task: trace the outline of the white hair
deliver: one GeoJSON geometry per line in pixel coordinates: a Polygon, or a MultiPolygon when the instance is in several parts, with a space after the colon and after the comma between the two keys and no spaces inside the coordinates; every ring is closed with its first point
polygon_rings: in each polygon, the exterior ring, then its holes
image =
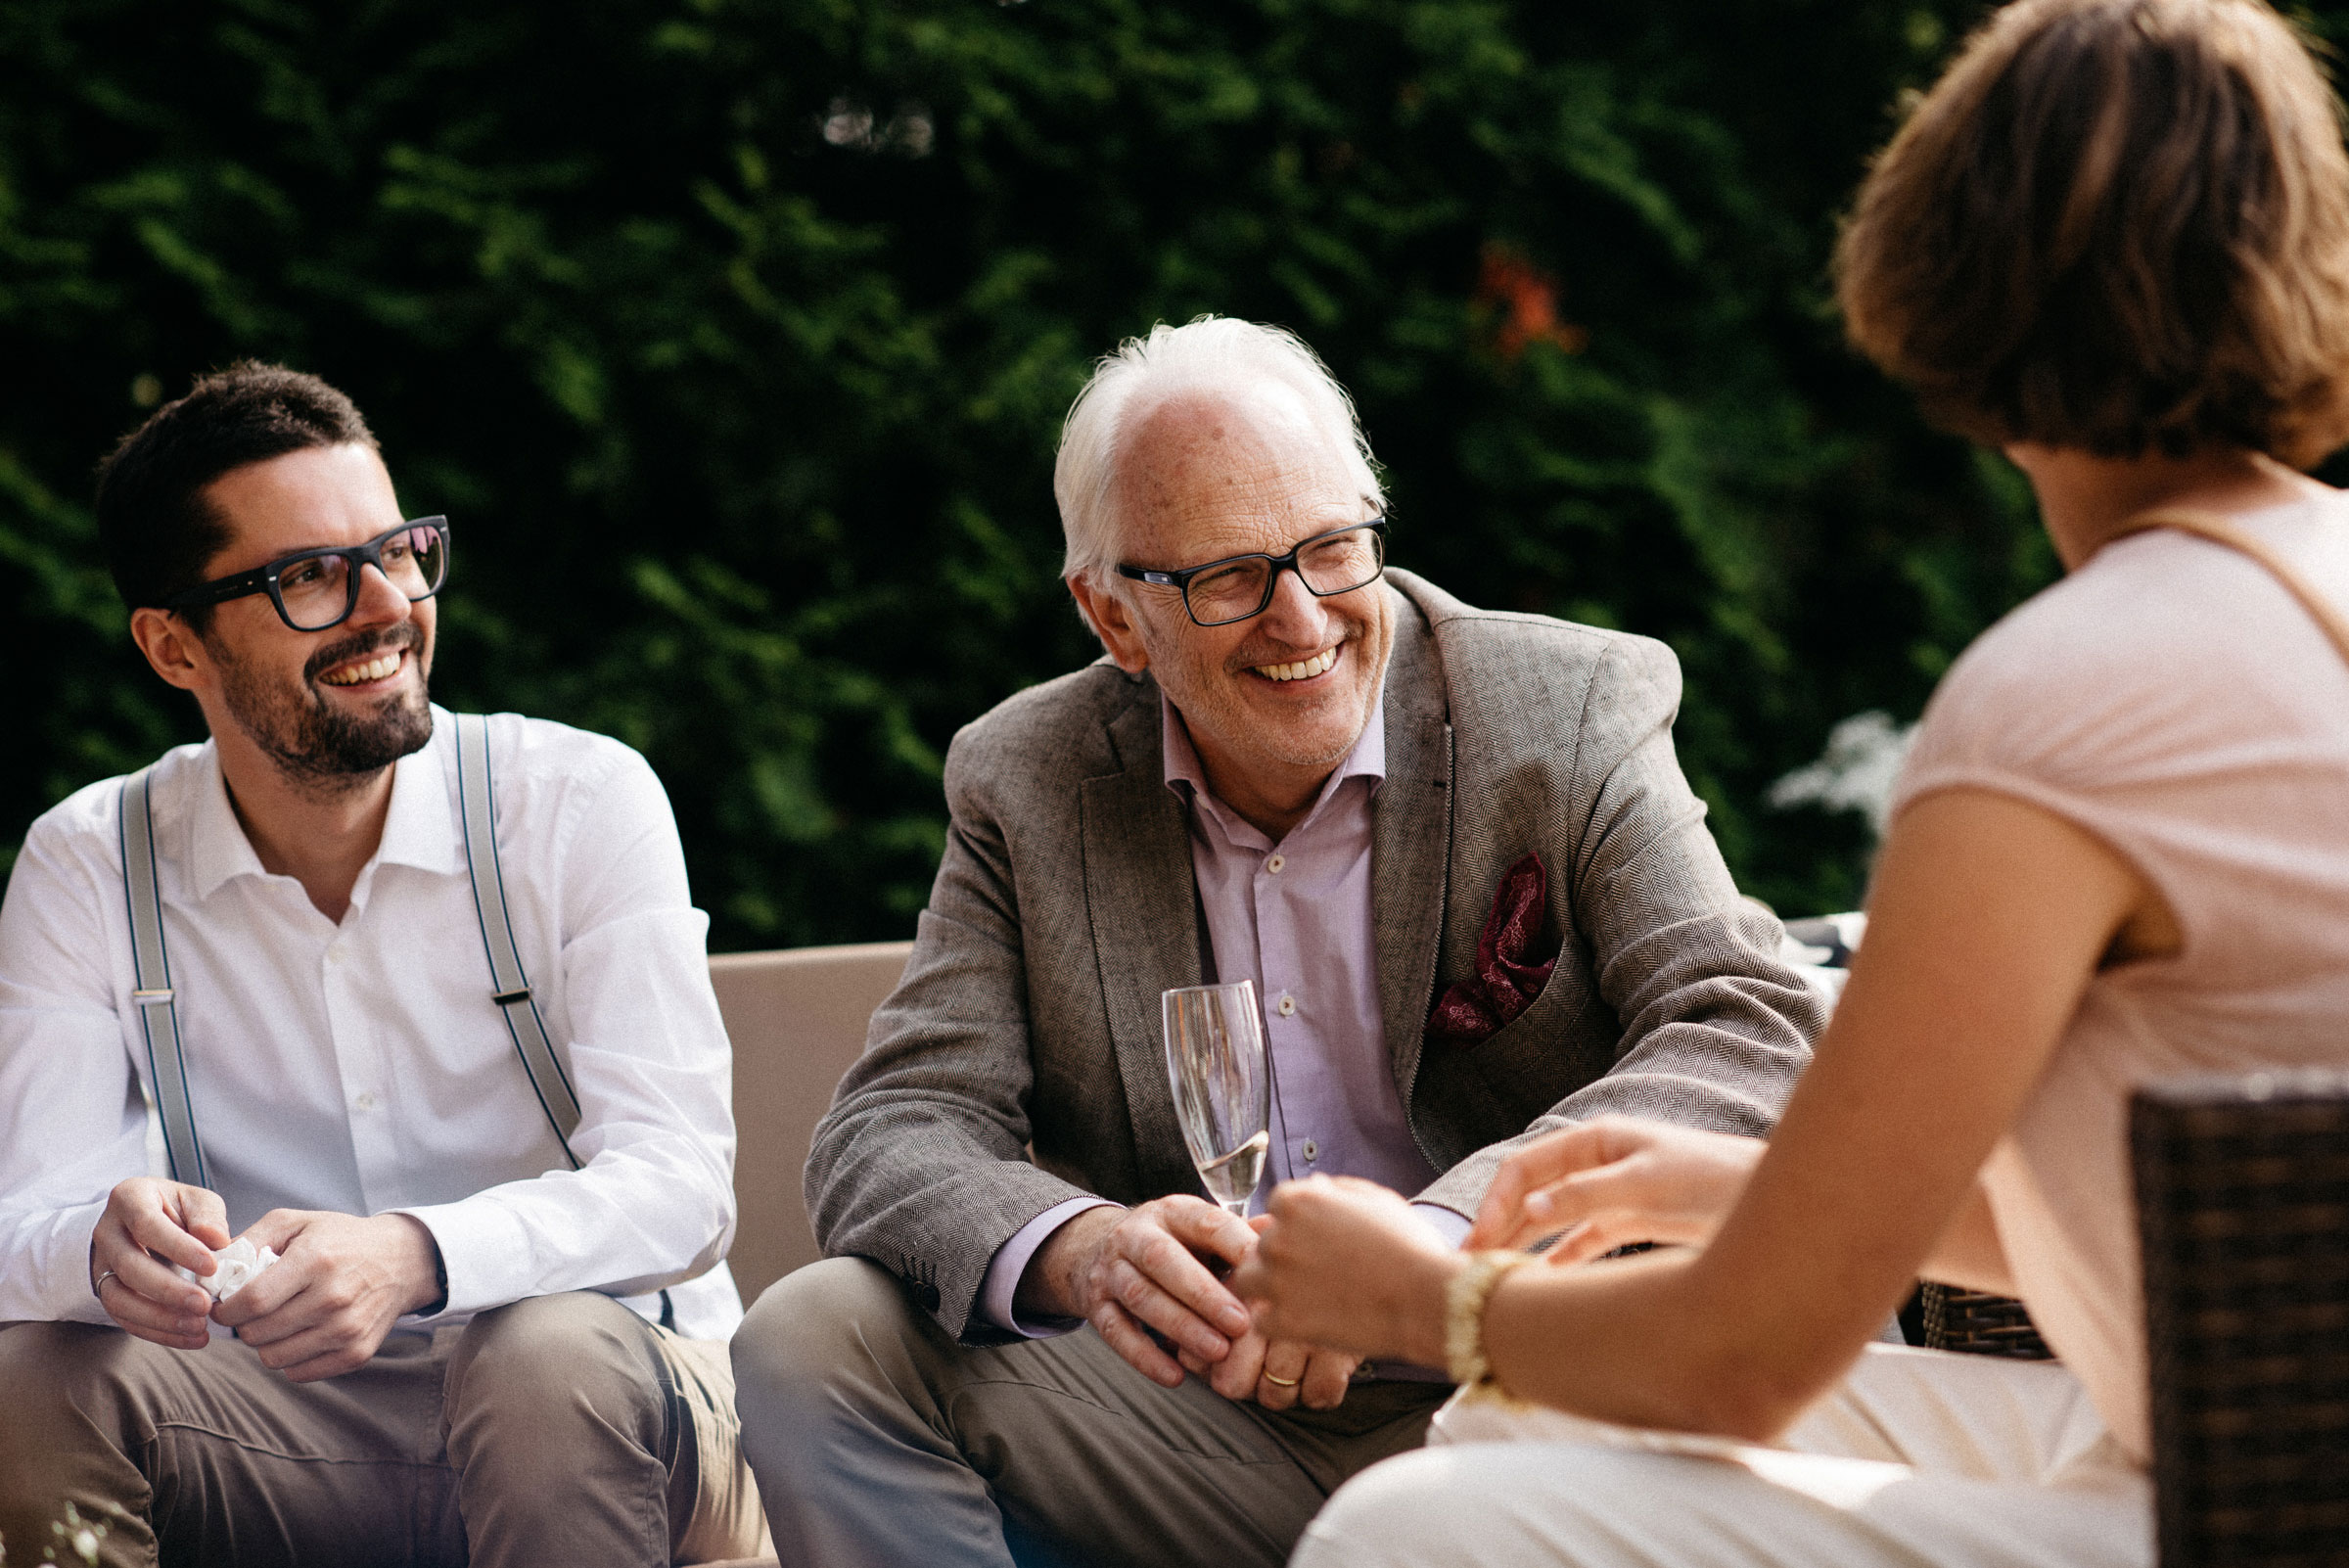
{"type": "Polygon", "coordinates": [[[1067,415],[1055,468],[1054,490],[1067,541],[1063,576],[1109,587],[1121,541],[1115,505],[1119,467],[1128,434],[1174,396],[1199,392],[1240,394],[1267,384],[1285,388],[1300,399],[1311,422],[1329,441],[1362,499],[1383,509],[1384,499],[1376,466],[1350,396],[1309,346],[1282,328],[1209,315],[1177,328],[1159,323],[1145,338],[1131,338],[1100,360],[1067,415]]]}

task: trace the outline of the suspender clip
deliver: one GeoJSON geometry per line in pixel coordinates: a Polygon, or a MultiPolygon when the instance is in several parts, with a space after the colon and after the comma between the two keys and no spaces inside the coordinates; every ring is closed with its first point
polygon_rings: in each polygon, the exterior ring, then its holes
{"type": "Polygon", "coordinates": [[[526,985],[513,991],[494,993],[492,999],[494,1004],[503,1007],[530,1000],[531,996],[530,988],[526,985]]]}
{"type": "Polygon", "coordinates": [[[130,994],[134,1004],[139,1006],[169,1005],[173,1000],[175,992],[172,989],[146,989],[134,990],[130,994]]]}

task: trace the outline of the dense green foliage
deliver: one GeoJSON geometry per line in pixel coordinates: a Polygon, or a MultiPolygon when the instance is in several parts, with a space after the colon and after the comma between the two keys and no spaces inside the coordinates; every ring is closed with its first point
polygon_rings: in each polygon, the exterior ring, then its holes
{"type": "Polygon", "coordinates": [[[1816,755],[1835,718],[1873,706],[1910,717],[1957,649],[2052,571],[2012,475],[1917,424],[1906,398],[1841,348],[1824,279],[1834,221],[1904,88],[1925,80],[1980,8],[1970,0],[1655,0],[1634,7],[1444,0],[7,0],[0,30],[0,661],[25,704],[0,764],[0,844],[62,793],[201,732],[194,713],[134,662],[86,518],[89,465],[148,406],[231,356],[273,356],[327,375],[369,412],[410,510],[448,512],[459,531],[435,695],[455,706],[512,707],[615,733],[647,752],[669,785],[719,947],[885,937],[909,931],[943,836],[939,759],[958,723],[1091,653],[1059,586],[1049,470],[1058,421],[1093,355],[1153,323],[1214,310],[1293,325],[1355,391],[1395,494],[1394,558],[1473,600],[1625,626],[1669,639],[1687,673],[1681,754],[1746,886],[1789,909],[1849,905],[1865,865],[1859,819],[1763,806],[1769,780],[1816,755]]]}

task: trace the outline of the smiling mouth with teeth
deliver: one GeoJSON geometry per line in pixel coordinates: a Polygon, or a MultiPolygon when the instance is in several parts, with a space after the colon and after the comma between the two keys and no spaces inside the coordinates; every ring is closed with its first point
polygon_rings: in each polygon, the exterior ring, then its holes
{"type": "Polygon", "coordinates": [[[1251,667],[1254,673],[1275,682],[1286,682],[1309,679],[1320,675],[1332,668],[1337,661],[1339,649],[1343,644],[1337,644],[1309,659],[1298,662],[1251,667]]]}
{"type": "Polygon", "coordinates": [[[405,650],[392,649],[362,662],[343,666],[317,676],[321,683],[340,686],[350,686],[385,678],[400,669],[405,650]]]}

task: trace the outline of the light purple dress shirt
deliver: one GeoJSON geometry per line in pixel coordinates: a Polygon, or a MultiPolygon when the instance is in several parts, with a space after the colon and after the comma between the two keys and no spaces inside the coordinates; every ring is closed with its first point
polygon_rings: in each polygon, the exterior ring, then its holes
{"type": "MultiPolygon", "coordinates": [[[[1166,783],[1188,804],[1194,873],[1220,981],[1253,980],[1262,1001],[1273,1081],[1268,1167],[1249,1206],[1258,1213],[1274,1182],[1317,1173],[1362,1176],[1405,1193],[1421,1190],[1439,1175],[1414,1142],[1394,1078],[1379,998],[1373,918],[1373,799],[1384,778],[1383,702],[1374,699],[1364,730],[1303,819],[1276,843],[1213,796],[1181,716],[1162,696],[1162,744],[1166,783]]],[[[1066,1332],[1078,1319],[1022,1319],[1012,1302],[1029,1261],[1051,1233],[1076,1215],[1109,1200],[1083,1196],[1062,1203],[1035,1218],[998,1250],[982,1283],[981,1314],[994,1325],[1034,1338],[1066,1332]]],[[[1467,1220],[1436,1205],[1416,1209],[1456,1245],[1470,1227],[1467,1220]]]]}

